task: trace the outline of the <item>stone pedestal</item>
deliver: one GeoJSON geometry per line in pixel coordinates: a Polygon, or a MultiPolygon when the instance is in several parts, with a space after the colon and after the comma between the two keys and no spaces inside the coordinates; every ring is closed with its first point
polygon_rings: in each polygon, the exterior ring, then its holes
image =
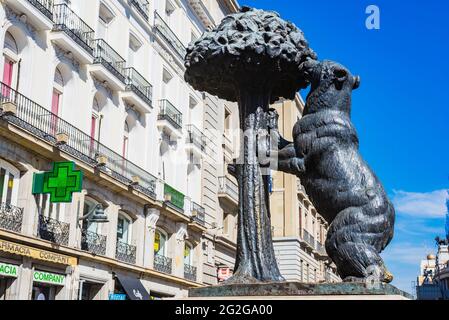
{"type": "Polygon", "coordinates": [[[250,299],[262,299],[266,300],[270,299],[303,300],[407,300],[414,299],[411,295],[389,284],[380,283],[378,284],[369,284],[361,282],[335,283],[325,283],[315,284],[295,282],[274,282],[272,283],[242,284],[225,284],[221,285],[189,289],[189,298],[206,299],[237,299],[241,300],[250,299]]]}

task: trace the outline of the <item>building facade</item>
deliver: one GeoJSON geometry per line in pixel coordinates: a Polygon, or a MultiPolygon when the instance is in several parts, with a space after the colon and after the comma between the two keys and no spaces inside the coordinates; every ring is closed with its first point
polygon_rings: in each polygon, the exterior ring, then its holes
{"type": "MultiPolygon", "coordinates": [[[[299,179],[295,176],[279,172],[272,172],[272,190],[270,201],[272,220],[272,230],[275,253],[281,273],[287,281],[313,282],[337,282],[341,281],[336,272],[336,267],[330,260],[326,253],[324,245],[329,225],[314,207],[299,179]]],[[[294,101],[280,101],[272,106],[279,114],[278,126],[280,134],[289,141],[293,141],[292,129],[297,120],[302,114],[304,103],[298,94],[294,101]]]]}
{"type": "Polygon", "coordinates": [[[3,0],[0,7],[2,56],[0,63],[3,73],[1,86],[0,147],[0,299],[35,299],[42,294],[48,299],[122,299],[133,291],[136,299],[150,295],[155,298],[184,296],[188,287],[218,283],[218,274],[227,272],[234,264],[236,199],[235,183],[226,174],[222,160],[233,157],[230,139],[225,130],[237,121],[236,105],[194,90],[183,80],[185,47],[208,28],[218,23],[225,15],[238,9],[233,0],[171,0],[157,1],[135,0],[59,0],[3,0]],[[52,203],[47,194],[33,194],[36,173],[52,171],[54,162],[71,161],[84,175],[82,192],[74,193],[70,203],[52,203]],[[101,207],[110,222],[98,223],[81,218],[101,207]]]}

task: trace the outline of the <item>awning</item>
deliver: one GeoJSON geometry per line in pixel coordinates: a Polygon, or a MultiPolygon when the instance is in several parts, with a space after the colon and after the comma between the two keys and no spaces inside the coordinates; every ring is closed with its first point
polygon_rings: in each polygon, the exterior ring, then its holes
{"type": "Polygon", "coordinates": [[[131,300],[150,300],[150,296],[142,284],[140,280],[136,278],[130,277],[124,275],[116,274],[117,277],[126,292],[128,296],[131,300]]]}

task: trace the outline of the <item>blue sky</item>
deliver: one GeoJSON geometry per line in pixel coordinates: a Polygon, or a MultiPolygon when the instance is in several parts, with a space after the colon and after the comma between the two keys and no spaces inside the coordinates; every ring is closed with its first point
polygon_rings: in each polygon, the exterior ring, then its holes
{"type": "Polygon", "coordinates": [[[279,12],[283,18],[293,22],[304,31],[307,40],[320,59],[329,59],[342,63],[353,73],[361,76],[361,87],[353,93],[352,118],[360,136],[361,153],[382,181],[396,208],[397,213],[394,239],[383,255],[388,266],[395,276],[393,284],[406,291],[411,291],[411,282],[417,278],[420,261],[427,253],[436,249],[433,238],[439,234],[444,236],[445,199],[449,181],[449,93],[449,1],[443,0],[412,1],[390,0],[313,0],[239,0],[240,4],[279,12]],[[373,4],[380,8],[380,30],[369,30],[365,27],[366,7],[373,4]]]}

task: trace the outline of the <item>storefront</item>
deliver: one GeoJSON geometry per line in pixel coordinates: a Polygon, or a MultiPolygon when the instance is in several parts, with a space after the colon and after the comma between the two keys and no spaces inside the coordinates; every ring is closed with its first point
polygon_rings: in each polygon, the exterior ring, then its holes
{"type": "Polygon", "coordinates": [[[62,292],[65,286],[66,276],[62,274],[55,273],[38,270],[34,270],[33,275],[32,300],[56,300],[57,297],[64,298],[62,292]]]}
{"type": "Polygon", "coordinates": [[[39,300],[71,299],[71,292],[70,281],[73,271],[73,267],[77,265],[77,258],[9,241],[0,238],[0,299],[17,300],[41,299],[39,300]]]}
{"type": "Polygon", "coordinates": [[[145,288],[139,279],[134,277],[126,276],[122,274],[115,274],[115,284],[114,293],[110,295],[109,300],[150,300],[150,296],[145,288]]]}
{"type": "Polygon", "coordinates": [[[9,300],[9,299],[11,295],[11,289],[18,276],[20,267],[17,265],[6,263],[4,263],[0,262],[0,300],[9,300]]]}

